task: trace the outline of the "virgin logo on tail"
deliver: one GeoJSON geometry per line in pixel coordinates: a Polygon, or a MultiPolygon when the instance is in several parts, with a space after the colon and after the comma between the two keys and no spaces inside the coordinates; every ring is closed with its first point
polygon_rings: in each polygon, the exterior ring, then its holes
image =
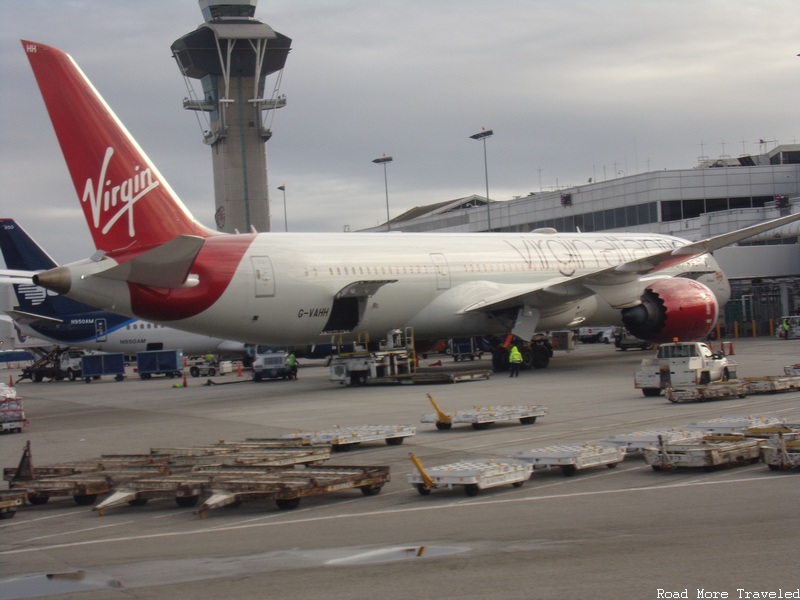
{"type": "Polygon", "coordinates": [[[101,226],[101,218],[105,215],[111,215],[103,226],[102,233],[106,234],[113,227],[115,223],[127,213],[128,219],[128,233],[131,238],[135,237],[134,215],[133,206],[148,193],[160,185],[159,181],[155,179],[150,167],[143,169],[139,166],[134,167],[135,172],[133,176],[119,183],[115,183],[106,178],[110,162],[115,150],[109,146],[106,151],[101,169],[96,182],[89,178],[86,182],[81,203],[90,202],[93,226],[96,230],[101,226]]]}

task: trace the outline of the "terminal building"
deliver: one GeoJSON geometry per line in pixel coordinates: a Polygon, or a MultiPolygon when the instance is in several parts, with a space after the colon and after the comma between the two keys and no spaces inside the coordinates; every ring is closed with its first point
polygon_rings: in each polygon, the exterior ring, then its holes
{"type": "MultiPolygon", "coordinates": [[[[778,146],[765,154],[713,159],[702,157],[694,168],[648,172],[546,192],[534,193],[507,201],[493,201],[477,195],[412,209],[389,221],[390,230],[413,232],[480,232],[489,230],[499,232],[526,232],[548,228],[561,232],[648,232],[670,235],[696,241],[800,211],[800,144],[778,146]]],[[[794,223],[743,243],[715,252],[715,257],[731,281],[733,294],[725,312],[725,326],[729,328],[736,322],[740,335],[768,335],[770,321],[785,315],[800,314],[800,223],[794,223]]],[[[386,223],[365,231],[387,231],[386,223]]]]}

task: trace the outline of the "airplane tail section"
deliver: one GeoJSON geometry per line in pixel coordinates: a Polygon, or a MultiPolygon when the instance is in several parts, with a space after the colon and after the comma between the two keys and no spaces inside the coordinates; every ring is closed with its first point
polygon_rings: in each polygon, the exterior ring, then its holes
{"type": "Polygon", "coordinates": [[[12,219],[0,218],[0,252],[3,256],[7,268],[22,271],[31,271],[46,270],[54,268],[59,265],[27,234],[27,232],[12,219]]]}
{"type": "Polygon", "coordinates": [[[22,44],[31,65],[66,161],[96,248],[108,252],[142,249],[165,243],[180,235],[207,237],[215,233],[197,222],[70,56],[56,48],[23,40],[22,44]]]}
{"type": "MultiPolygon", "coordinates": [[[[17,283],[12,281],[16,305],[2,308],[15,320],[26,324],[40,322],[60,323],[63,315],[92,311],[92,308],[49,291],[42,287],[28,283],[17,283]]],[[[0,219],[0,252],[8,268],[28,273],[51,269],[58,266],[56,262],[29,236],[27,232],[12,219],[0,219]]]]}

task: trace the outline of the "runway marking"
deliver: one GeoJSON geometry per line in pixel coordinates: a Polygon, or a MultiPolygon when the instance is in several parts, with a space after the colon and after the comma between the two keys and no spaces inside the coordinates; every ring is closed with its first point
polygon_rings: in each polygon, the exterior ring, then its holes
{"type": "MultiPolygon", "coordinates": [[[[169,532],[58,544],[33,548],[28,547],[12,550],[0,551],[0,556],[12,555],[102,544],[125,543],[132,541],[201,535],[223,531],[233,531],[256,528],[350,519],[361,519],[367,517],[378,517],[386,515],[426,511],[449,510],[456,508],[466,508],[515,503],[536,502],[616,494],[627,494],[704,486],[756,483],[763,484],[765,480],[762,476],[722,481],[686,481],[663,485],[654,485],[618,490],[603,490],[587,492],[574,492],[524,498],[475,499],[459,501],[434,506],[430,505],[389,509],[375,511],[304,518],[265,523],[240,524],[206,528],[185,532],[169,532]]],[[[797,482],[795,477],[771,477],[770,482],[797,482]]]]}
{"type": "Polygon", "coordinates": [[[4,522],[0,527],[2,529],[9,527],[24,525],[54,519],[67,517],[85,512],[80,510],[68,512],[59,512],[61,513],[46,516],[42,516],[29,519],[21,520],[18,519],[13,522],[4,522]]]}
{"type": "Polygon", "coordinates": [[[94,531],[134,523],[134,521],[126,521],[117,523],[104,525],[65,532],[61,532],[49,535],[28,539],[27,542],[32,542],[44,539],[61,536],[94,531]]]}

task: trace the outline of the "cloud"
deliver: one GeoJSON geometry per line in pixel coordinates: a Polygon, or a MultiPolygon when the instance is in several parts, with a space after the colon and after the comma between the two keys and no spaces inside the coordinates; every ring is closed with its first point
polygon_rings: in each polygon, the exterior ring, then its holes
{"type": "MultiPolygon", "coordinates": [[[[759,138],[791,143],[797,139],[798,50],[795,32],[800,29],[800,17],[792,0],[767,0],[733,7],[725,1],[556,0],[443,0],[394,3],[359,0],[271,0],[258,5],[257,17],[294,40],[281,85],[289,104],[275,113],[268,155],[274,229],[283,229],[282,195],[274,188],[285,182],[290,231],[337,231],[374,226],[386,217],[383,171],[370,161],[385,152],[395,157],[387,172],[392,217],[412,207],[478,193],[485,190],[482,147],[467,137],[485,125],[496,132],[487,143],[490,194],[496,199],[638,171],[695,166],[696,156],[756,152],[759,138]]],[[[0,42],[0,62],[4,107],[0,122],[4,136],[0,159],[5,215],[16,218],[30,231],[46,237],[47,250],[58,260],[75,260],[92,253],[86,230],[53,209],[77,215],[74,192],[18,39],[25,38],[58,46],[73,56],[197,218],[210,225],[213,221],[213,186],[210,154],[194,116],[180,106],[187,90],[168,49],[174,40],[193,29],[203,20],[195,1],[115,3],[93,1],[6,0],[0,42]]]]}

